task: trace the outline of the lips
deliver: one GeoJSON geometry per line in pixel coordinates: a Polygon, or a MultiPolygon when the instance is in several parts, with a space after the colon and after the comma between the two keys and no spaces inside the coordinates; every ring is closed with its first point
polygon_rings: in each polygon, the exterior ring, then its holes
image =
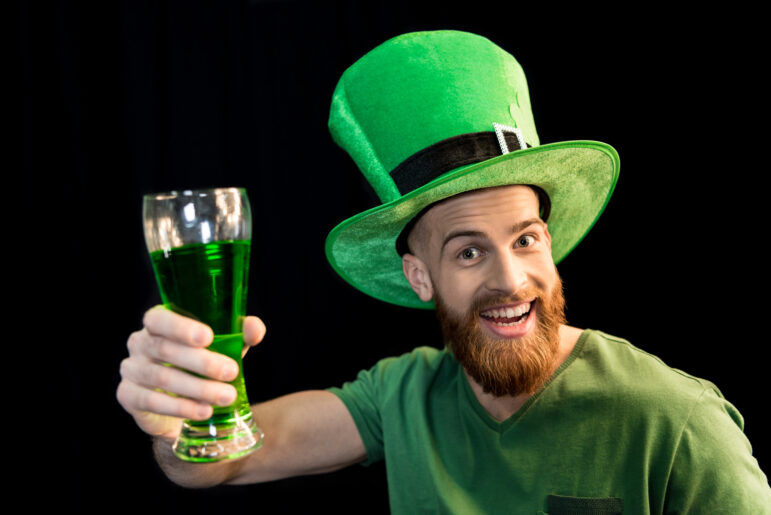
{"type": "Polygon", "coordinates": [[[479,318],[482,326],[488,330],[494,337],[506,339],[512,339],[521,337],[526,335],[534,329],[536,317],[535,315],[537,307],[535,300],[531,300],[512,304],[500,305],[482,310],[479,314],[479,318]]]}

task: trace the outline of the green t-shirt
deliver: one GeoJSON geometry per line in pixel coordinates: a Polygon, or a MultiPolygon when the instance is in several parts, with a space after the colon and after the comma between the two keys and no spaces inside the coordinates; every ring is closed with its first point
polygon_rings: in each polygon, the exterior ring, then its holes
{"type": "Polygon", "coordinates": [[[771,490],[744,434],[742,417],[713,384],[668,367],[657,358],[620,339],[592,330],[584,331],[571,354],[549,381],[510,418],[499,423],[480,405],[455,358],[447,351],[422,346],[400,357],[384,359],[341,388],[330,388],[347,406],[363,439],[368,457],[365,465],[385,458],[391,507],[392,513],[457,513],[462,514],[533,513],[621,513],[670,513],[771,513],[771,490]]]}

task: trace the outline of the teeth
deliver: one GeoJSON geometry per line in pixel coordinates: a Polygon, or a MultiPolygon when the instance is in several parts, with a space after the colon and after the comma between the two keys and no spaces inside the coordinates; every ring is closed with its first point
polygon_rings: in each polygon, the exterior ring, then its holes
{"type": "Polygon", "coordinates": [[[521,318],[523,319],[513,322],[505,323],[495,322],[491,321],[493,325],[501,327],[507,327],[519,325],[525,322],[526,318],[521,318]]]}
{"type": "MultiPolygon", "coordinates": [[[[531,303],[528,303],[519,305],[515,308],[494,309],[486,310],[480,314],[488,318],[513,318],[521,316],[526,313],[528,313],[531,307],[531,303]]],[[[504,325],[513,325],[514,323],[510,324],[501,324],[504,325]]]]}

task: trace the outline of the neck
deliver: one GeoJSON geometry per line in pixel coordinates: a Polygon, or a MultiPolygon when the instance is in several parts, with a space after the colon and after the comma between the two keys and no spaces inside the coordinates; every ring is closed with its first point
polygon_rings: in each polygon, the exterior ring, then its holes
{"type": "MultiPolygon", "coordinates": [[[[501,422],[509,418],[520,409],[533,394],[524,393],[514,396],[506,395],[498,397],[488,393],[484,392],[482,386],[478,383],[464,370],[464,373],[477,399],[484,409],[495,419],[501,422]]],[[[552,374],[565,361],[572,351],[582,331],[580,329],[564,325],[560,327],[560,342],[556,357],[552,369],[552,374]]]]}

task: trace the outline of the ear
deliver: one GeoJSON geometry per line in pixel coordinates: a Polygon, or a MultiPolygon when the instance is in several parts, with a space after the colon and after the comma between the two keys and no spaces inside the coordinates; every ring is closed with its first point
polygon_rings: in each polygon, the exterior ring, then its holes
{"type": "Polygon", "coordinates": [[[433,296],[433,287],[428,269],[424,262],[417,257],[409,253],[405,253],[402,259],[404,275],[410,284],[412,288],[421,300],[425,302],[432,300],[433,296]]]}

